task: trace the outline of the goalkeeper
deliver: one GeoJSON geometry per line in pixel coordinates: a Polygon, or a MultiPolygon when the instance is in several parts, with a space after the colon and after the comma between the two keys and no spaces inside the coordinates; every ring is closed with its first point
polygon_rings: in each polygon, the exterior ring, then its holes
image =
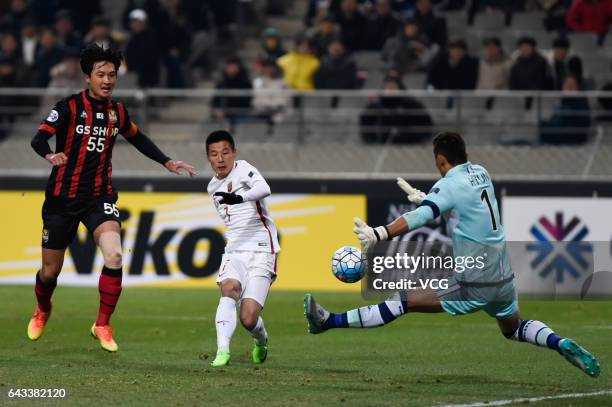
{"type": "Polygon", "coordinates": [[[444,311],[454,316],[468,314],[482,310],[497,320],[501,333],[508,339],[553,349],[591,377],[598,377],[600,370],[597,359],[572,339],[561,337],[543,322],[523,318],[519,310],[513,274],[506,254],[504,229],[500,222],[499,211],[491,179],[485,168],[468,161],[464,141],[458,133],[445,132],[437,135],[433,141],[435,164],[442,177],[427,195],[412,187],[402,179],[398,179],[398,184],[407,194],[410,201],[420,205],[417,209],[404,214],[388,225],[372,228],[356,217],[354,232],[358,235],[364,255],[377,242],[385,241],[419,228],[438,217],[454,211],[459,218],[452,235],[454,256],[474,256],[478,250],[485,248],[494,255],[487,258],[487,266],[476,273],[471,270],[454,274],[454,282],[445,290],[417,289],[398,293],[383,303],[364,307],[337,314],[329,312],[316,302],[311,294],[306,294],[304,304],[309,333],[317,334],[333,328],[366,328],[382,326],[409,312],[439,313],[444,311]]]}

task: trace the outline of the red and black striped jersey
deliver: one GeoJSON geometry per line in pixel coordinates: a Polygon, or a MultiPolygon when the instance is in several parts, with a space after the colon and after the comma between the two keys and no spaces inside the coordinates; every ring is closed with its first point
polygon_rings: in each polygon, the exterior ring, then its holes
{"type": "Polygon", "coordinates": [[[56,137],[56,153],[63,152],[68,158],[66,165],[53,168],[47,184],[46,193],[47,197],[74,198],[88,198],[105,194],[114,194],[115,190],[111,182],[112,168],[112,153],[117,134],[121,134],[128,139],[139,133],[136,125],[131,121],[127,110],[123,104],[114,100],[100,101],[92,98],[87,89],[59,101],[39,127],[39,132],[44,132],[56,137]]]}

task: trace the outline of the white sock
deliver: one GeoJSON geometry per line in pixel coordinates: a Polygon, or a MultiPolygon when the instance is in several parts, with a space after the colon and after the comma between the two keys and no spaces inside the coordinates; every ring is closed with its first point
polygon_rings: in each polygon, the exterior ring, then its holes
{"type": "Polygon", "coordinates": [[[230,348],[230,342],[237,325],[236,306],[236,301],[229,297],[220,297],[215,319],[216,323],[217,341],[217,351],[225,351],[229,352],[230,348]]]}
{"type": "Polygon", "coordinates": [[[558,343],[562,338],[555,334],[552,329],[542,322],[535,320],[521,320],[520,326],[516,331],[513,336],[508,339],[530,343],[538,346],[551,348],[552,349],[559,350],[558,343]]]}
{"type": "Polygon", "coordinates": [[[266,344],[268,340],[268,336],[267,332],[265,328],[263,319],[260,316],[256,325],[250,332],[253,337],[258,345],[264,345],[266,344]]]}
{"type": "Polygon", "coordinates": [[[379,327],[391,322],[407,312],[407,304],[406,300],[402,299],[399,294],[396,294],[384,302],[376,305],[371,305],[348,311],[347,316],[348,327],[355,328],[366,328],[379,327]]]}

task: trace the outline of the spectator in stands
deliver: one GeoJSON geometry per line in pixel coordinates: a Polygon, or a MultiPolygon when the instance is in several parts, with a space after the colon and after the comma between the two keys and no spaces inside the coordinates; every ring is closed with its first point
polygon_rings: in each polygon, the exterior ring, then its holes
{"type": "Polygon", "coordinates": [[[510,78],[510,90],[543,90],[552,89],[552,80],[549,67],[547,61],[536,51],[536,41],[530,37],[523,37],[518,40],[518,54],[511,69],[510,78]]]}
{"type": "MultiPolygon", "coordinates": [[[[24,64],[24,68],[28,70],[30,77],[34,67],[36,55],[36,51],[38,48],[38,43],[37,28],[33,20],[29,19],[24,21],[22,27],[20,41],[21,45],[22,59],[24,64]]],[[[29,80],[25,82],[29,82],[29,80]]]]}
{"type": "Polygon", "coordinates": [[[0,87],[12,87],[20,85],[20,77],[22,61],[21,54],[18,41],[14,34],[10,33],[6,33],[2,35],[0,43],[0,87]]]}
{"type": "Polygon", "coordinates": [[[361,49],[363,41],[363,35],[366,23],[366,19],[359,9],[358,6],[357,0],[342,0],[340,10],[335,17],[335,20],[340,27],[341,37],[343,43],[349,51],[353,52],[361,49]]]}
{"type": "Polygon", "coordinates": [[[308,0],[308,6],[306,15],[304,19],[304,24],[308,27],[312,26],[321,19],[334,14],[330,10],[330,0],[308,0]]]}
{"type": "Polygon", "coordinates": [[[169,88],[183,88],[186,86],[185,69],[185,65],[189,57],[192,34],[187,24],[187,20],[180,6],[180,0],[164,0],[164,7],[162,12],[163,24],[166,28],[162,39],[164,51],[164,61],[166,68],[166,86],[169,88]]]}
{"type": "MultiPolygon", "coordinates": [[[[214,117],[220,120],[227,119],[232,130],[236,123],[246,117],[251,106],[251,96],[230,96],[216,95],[212,101],[212,109],[214,117]]],[[[241,60],[237,57],[230,57],[225,62],[223,69],[222,79],[216,85],[216,90],[252,90],[252,84],[248,73],[241,60]]]]}
{"type": "Polygon", "coordinates": [[[138,86],[142,88],[149,88],[159,85],[161,62],[160,48],[156,42],[155,36],[149,28],[147,23],[148,17],[145,11],[141,9],[135,9],[130,14],[130,24],[131,36],[126,46],[125,56],[128,72],[135,72],[138,77],[138,86]]]}
{"type": "Polygon", "coordinates": [[[496,90],[507,89],[509,84],[510,71],[512,63],[510,59],[503,50],[501,42],[498,37],[484,39],[484,55],[480,62],[477,89],[482,90],[496,90]]]}
{"type": "Polygon", "coordinates": [[[302,91],[314,90],[314,76],[320,65],[319,59],[313,54],[311,45],[308,39],[302,36],[298,36],[295,41],[295,49],[280,58],[276,61],[283,71],[285,81],[290,88],[302,91]]]}
{"type": "Polygon", "coordinates": [[[335,38],[328,46],[328,51],[326,56],[321,60],[321,64],[315,75],[315,85],[317,89],[355,89],[357,86],[357,67],[355,62],[347,52],[341,41],[335,38]]]}
{"type": "Polygon", "coordinates": [[[446,21],[444,17],[440,17],[435,15],[432,8],[432,0],[416,0],[415,9],[412,15],[412,17],[419,26],[421,32],[425,34],[430,40],[442,48],[446,47],[448,38],[446,21]]]}
{"type": "MultiPolygon", "coordinates": [[[[21,85],[21,67],[22,63],[21,58],[21,54],[16,36],[9,32],[2,35],[0,46],[0,87],[6,88],[20,86],[21,85]]],[[[16,98],[9,96],[0,96],[0,140],[4,139],[9,133],[15,118],[15,114],[10,111],[15,107],[16,98]]]]}
{"type": "MultiPolygon", "coordinates": [[[[102,15],[101,0],[59,0],[60,8],[68,9],[70,11],[74,24],[76,30],[81,33],[86,33],[90,28],[96,16],[102,15]]],[[[117,2],[111,2],[114,7],[117,2]]],[[[41,1],[50,1],[48,0],[38,0],[41,1]]]]}
{"type": "Polygon", "coordinates": [[[583,143],[587,140],[590,133],[591,121],[591,114],[588,99],[583,96],[578,96],[574,93],[582,88],[580,78],[569,76],[565,78],[563,85],[563,92],[568,94],[562,97],[559,105],[555,107],[551,119],[542,123],[540,130],[540,140],[542,143],[557,144],[579,144],[583,143]]]}
{"type": "Polygon", "coordinates": [[[555,31],[563,33],[568,30],[565,23],[566,15],[571,5],[572,0],[533,0],[536,4],[545,14],[544,21],[544,25],[547,31],[555,31]]]}
{"type": "Polygon", "coordinates": [[[558,37],[553,42],[553,48],[545,55],[548,61],[553,83],[553,89],[558,90],[562,89],[566,78],[570,75],[574,75],[578,77],[583,76],[575,72],[570,72],[570,66],[575,66],[578,62],[575,61],[581,59],[577,56],[570,56],[569,50],[570,46],[569,40],[565,37],[558,37]]]}
{"type": "Polygon", "coordinates": [[[513,13],[520,10],[524,2],[523,0],[472,0],[470,7],[468,10],[468,21],[469,25],[472,25],[476,14],[480,12],[487,12],[490,10],[497,10],[503,12],[505,15],[505,22],[507,26],[510,23],[513,13]]]}
{"type": "Polygon", "coordinates": [[[25,21],[31,18],[30,12],[27,0],[11,0],[10,9],[8,13],[4,15],[0,21],[0,32],[4,33],[9,32],[17,34],[21,31],[22,26],[25,21]]]}
{"type": "Polygon", "coordinates": [[[112,48],[114,49],[118,47],[118,43],[113,36],[111,28],[111,24],[110,20],[103,16],[98,16],[93,19],[91,28],[85,38],[85,43],[95,42],[102,46],[106,48],[112,48]]]}
{"type": "Polygon", "coordinates": [[[34,87],[47,87],[51,79],[50,73],[51,68],[62,61],[64,54],[62,50],[57,42],[57,38],[53,30],[49,28],[43,28],[40,37],[40,45],[36,53],[35,62],[35,74],[34,87]]]}
{"type": "Polygon", "coordinates": [[[160,3],[160,0],[128,0],[125,4],[122,20],[123,20],[123,27],[128,30],[131,30],[131,19],[132,21],[131,13],[135,10],[143,10],[147,16],[147,25],[156,35],[159,40],[161,40],[167,24],[167,17],[160,3]]]}
{"type": "Polygon", "coordinates": [[[376,0],[374,12],[367,20],[363,37],[364,41],[363,49],[374,51],[380,51],[388,39],[396,34],[401,25],[400,20],[392,9],[391,0],[376,0]]]}
{"type": "Polygon", "coordinates": [[[409,19],[404,22],[402,30],[395,36],[387,40],[383,49],[381,56],[387,67],[394,67],[403,73],[425,71],[433,56],[435,56],[438,50],[437,44],[431,42],[427,36],[421,32],[416,20],[409,19]]]}
{"type": "Polygon", "coordinates": [[[386,78],[383,85],[384,95],[378,100],[370,103],[360,117],[360,131],[362,140],[367,143],[410,143],[419,142],[430,137],[433,122],[428,112],[421,102],[411,97],[397,95],[398,91],[406,89],[401,81],[395,78],[386,78]]]}
{"type": "MultiPolygon", "coordinates": [[[[51,70],[50,74],[52,78],[48,88],[67,89],[72,89],[77,90],[83,86],[83,76],[80,67],[80,50],[70,49],[65,54],[62,62],[54,66],[51,70]]],[[[51,96],[52,98],[56,98],[56,96],[51,96]]],[[[48,106],[48,104],[43,104],[44,106],[48,106]]]]}
{"type": "Polygon", "coordinates": [[[317,20],[315,27],[309,30],[307,34],[310,38],[314,48],[315,54],[318,58],[322,58],[327,52],[329,44],[335,39],[339,37],[339,32],[337,26],[336,26],[332,17],[327,16],[317,20]]]}
{"type": "Polygon", "coordinates": [[[54,27],[58,38],[58,43],[63,49],[67,49],[80,51],[83,45],[81,34],[76,30],[75,30],[70,11],[66,9],[62,9],[55,14],[55,23],[54,27]]]}
{"type": "Polygon", "coordinates": [[[598,34],[600,43],[602,43],[612,22],[612,0],[574,0],[570,9],[566,17],[566,22],[569,29],[575,32],[590,32],[598,34]]]}
{"type": "Polygon", "coordinates": [[[275,28],[269,27],[264,30],[262,40],[262,49],[257,56],[255,67],[256,72],[260,73],[264,63],[271,61],[275,63],[281,57],[287,53],[282,44],[282,41],[279,33],[275,28]]]}
{"type": "Polygon", "coordinates": [[[476,88],[478,77],[479,63],[478,59],[468,54],[465,40],[456,40],[450,42],[448,46],[448,51],[440,51],[433,61],[429,68],[427,79],[427,83],[435,89],[467,90],[476,88]]]}
{"type": "Polygon", "coordinates": [[[272,133],[275,124],[282,121],[290,106],[290,98],[285,92],[287,88],[279,68],[274,60],[262,61],[261,70],[261,74],[253,80],[253,87],[254,91],[253,106],[256,115],[268,124],[268,134],[272,133]]]}

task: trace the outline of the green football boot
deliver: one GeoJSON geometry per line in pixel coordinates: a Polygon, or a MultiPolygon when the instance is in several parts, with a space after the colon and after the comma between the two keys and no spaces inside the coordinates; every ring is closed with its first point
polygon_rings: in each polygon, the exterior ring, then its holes
{"type": "Polygon", "coordinates": [[[565,357],[568,361],[583,371],[588,375],[592,377],[597,377],[600,373],[600,366],[595,356],[590,353],[571,339],[565,338],[559,341],[559,348],[561,355],[565,357]]]}
{"type": "Polygon", "coordinates": [[[330,313],[317,303],[312,295],[307,293],[304,298],[304,313],[306,318],[308,322],[308,332],[312,334],[317,334],[321,333],[325,331],[324,326],[325,321],[329,318],[330,313]]]}
{"type": "Polygon", "coordinates": [[[253,363],[256,364],[263,364],[267,357],[268,349],[267,343],[263,345],[259,345],[255,343],[252,351],[252,355],[253,363]]]}
{"type": "Polygon", "coordinates": [[[215,358],[211,363],[211,366],[216,367],[220,367],[224,366],[229,365],[231,357],[230,352],[226,351],[218,351],[215,358]]]}

